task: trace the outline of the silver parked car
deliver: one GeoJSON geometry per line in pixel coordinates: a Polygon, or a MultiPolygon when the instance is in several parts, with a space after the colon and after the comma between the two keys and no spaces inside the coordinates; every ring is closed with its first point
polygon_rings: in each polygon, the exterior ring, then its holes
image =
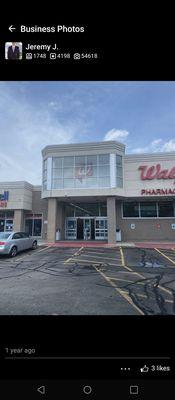
{"type": "Polygon", "coordinates": [[[7,254],[11,256],[11,257],[15,257],[18,252],[28,249],[36,249],[37,247],[37,240],[31,237],[27,234],[24,232],[0,232],[0,254],[7,254]]]}

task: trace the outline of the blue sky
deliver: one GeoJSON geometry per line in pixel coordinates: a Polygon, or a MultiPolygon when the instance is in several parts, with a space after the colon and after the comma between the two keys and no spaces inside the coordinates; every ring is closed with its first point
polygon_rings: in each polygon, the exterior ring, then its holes
{"type": "Polygon", "coordinates": [[[171,151],[175,151],[175,82],[63,82],[0,82],[0,181],[26,180],[34,184],[41,184],[41,151],[44,146],[51,144],[111,140],[117,140],[126,144],[126,153],[135,153],[171,151]]]}

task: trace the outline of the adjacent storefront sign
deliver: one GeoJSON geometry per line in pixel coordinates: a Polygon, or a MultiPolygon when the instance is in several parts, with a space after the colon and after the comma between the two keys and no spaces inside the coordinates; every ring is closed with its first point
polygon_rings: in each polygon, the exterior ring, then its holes
{"type": "Polygon", "coordinates": [[[4,191],[4,192],[0,194],[0,208],[4,208],[7,207],[7,202],[9,198],[9,193],[8,191],[4,191]]]}
{"type": "Polygon", "coordinates": [[[0,208],[4,208],[7,207],[7,202],[5,201],[0,201],[0,208]]]}
{"type": "Polygon", "coordinates": [[[9,197],[9,192],[8,191],[4,191],[4,193],[0,194],[0,201],[8,201],[9,197]]]}

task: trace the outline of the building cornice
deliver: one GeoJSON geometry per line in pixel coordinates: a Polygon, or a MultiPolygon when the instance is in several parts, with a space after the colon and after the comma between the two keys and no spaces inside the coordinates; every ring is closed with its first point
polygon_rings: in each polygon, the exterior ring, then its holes
{"type": "Polygon", "coordinates": [[[126,163],[145,162],[151,162],[170,161],[175,161],[175,152],[168,152],[164,153],[160,152],[158,153],[148,153],[125,155],[124,158],[124,162],[126,163]]]}
{"type": "Polygon", "coordinates": [[[5,182],[0,182],[0,190],[1,188],[4,189],[19,189],[23,188],[26,189],[33,190],[33,185],[29,183],[26,181],[3,181],[5,182]]]}
{"type": "Polygon", "coordinates": [[[52,155],[58,153],[62,153],[83,152],[81,153],[86,152],[86,154],[89,150],[90,152],[95,151],[100,152],[98,151],[104,152],[108,151],[109,152],[119,152],[117,151],[124,153],[125,151],[125,145],[119,142],[115,141],[104,141],[100,142],[95,142],[79,143],[67,144],[55,145],[47,146],[42,150],[42,154],[44,158],[46,155],[52,155]]]}

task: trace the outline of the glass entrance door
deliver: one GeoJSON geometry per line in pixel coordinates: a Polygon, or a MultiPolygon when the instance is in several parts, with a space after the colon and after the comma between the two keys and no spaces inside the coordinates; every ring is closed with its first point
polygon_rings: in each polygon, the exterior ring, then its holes
{"type": "Polygon", "coordinates": [[[77,239],[77,222],[76,218],[67,218],[66,221],[65,238],[69,240],[73,240],[77,239]]]}
{"type": "Polygon", "coordinates": [[[91,239],[91,219],[85,219],[87,218],[83,219],[83,228],[84,240],[88,240],[91,239]]]}
{"type": "Polygon", "coordinates": [[[96,218],[95,223],[95,240],[103,240],[107,239],[108,235],[108,229],[107,222],[107,218],[96,218]]]}

